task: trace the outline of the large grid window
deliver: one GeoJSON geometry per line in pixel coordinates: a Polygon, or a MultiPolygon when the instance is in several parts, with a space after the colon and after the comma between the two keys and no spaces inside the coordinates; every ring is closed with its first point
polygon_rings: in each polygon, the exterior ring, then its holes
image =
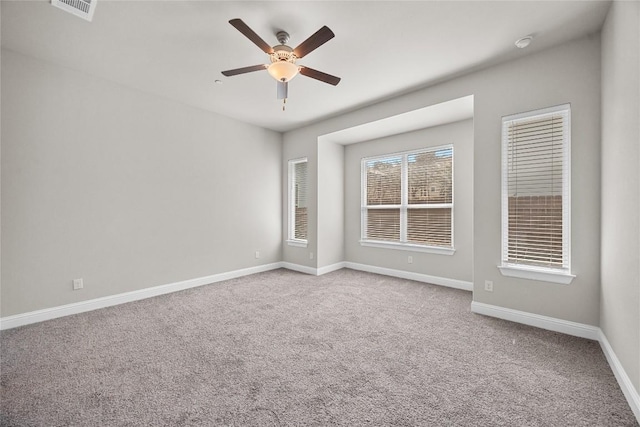
{"type": "Polygon", "coordinates": [[[420,250],[429,250],[440,253],[453,253],[453,147],[449,145],[421,150],[362,159],[362,244],[371,246],[394,247],[401,249],[420,250]]]}
{"type": "Polygon", "coordinates": [[[308,224],[308,187],[307,158],[291,160],[288,163],[288,224],[288,244],[296,246],[306,246],[307,242],[308,224]]]}
{"type": "Polygon", "coordinates": [[[502,193],[502,260],[501,271],[507,275],[566,283],[571,280],[570,268],[570,107],[569,104],[506,117],[502,120],[502,142],[503,146],[502,163],[503,176],[502,193]],[[553,275],[566,277],[558,279],[553,275]],[[526,273],[517,273],[518,269],[526,273]]]}

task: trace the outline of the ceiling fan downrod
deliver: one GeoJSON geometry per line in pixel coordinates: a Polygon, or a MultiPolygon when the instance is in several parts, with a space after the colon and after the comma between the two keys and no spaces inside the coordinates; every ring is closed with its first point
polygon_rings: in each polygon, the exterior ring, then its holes
{"type": "Polygon", "coordinates": [[[279,43],[283,45],[286,45],[288,42],[290,38],[290,37],[288,33],[284,31],[279,31],[276,33],[276,37],[279,43]]]}

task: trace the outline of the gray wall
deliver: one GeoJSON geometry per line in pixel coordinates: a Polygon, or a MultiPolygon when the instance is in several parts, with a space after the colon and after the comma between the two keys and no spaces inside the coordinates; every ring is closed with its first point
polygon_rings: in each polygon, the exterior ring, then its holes
{"type": "Polygon", "coordinates": [[[639,218],[640,204],[640,85],[639,58],[640,46],[640,3],[614,1],[612,5],[602,31],[602,235],[600,326],[634,385],[640,393],[640,222],[639,218]]]}
{"type": "Polygon", "coordinates": [[[472,282],[472,243],[473,175],[473,120],[462,121],[346,146],[345,161],[345,234],[346,261],[431,275],[441,277],[472,282]],[[456,251],[454,255],[444,255],[419,252],[367,247],[361,246],[359,242],[361,235],[361,158],[417,149],[453,143],[454,151],[454,245],[456,251]],[[408,265],[408,255],[413,256],[413,263],[408,265]]]}
{"type": "MultiPolygon", "coordinates": [[[[474,133],[473,194],[475,199],[473,217],[474,300],[485,303],[592,325],[599,324],[600,231],[600,39],[598,34],[563,44],[554,48],[498,65],[312,125],[286,133],[284,137],[284,152],[300,150],[312,153],[319,136],[468,95],[474,95],[474,133]],[[557,105],[571,102],[573,139],[572,144],[572,268],[577,277],[569,286],[536,281],[503,277],[497,268],[501,252],[501,116],[557,105]],[[483,291],[485,279],[494,280],[494,293],[483,291]]],[[[315,246],[316,235],[310,233],[310,245],[315,246]]],[[[317,208],[313,206],[309,216],[318,216],[317,208]]],[[[285,261],[294,260],[290,253],[284,252],[285,261]]]]}
{"type": "MultiPolygon", "coordinates": [[[[282,166],[282,194],[287,194],[288,178],[287,164],[289,160],[306,157],[308,161],[307,177],[308,181],[308,190],[307,194],[308,200],[308,232],[307,236],[308,244],[306,248],[287,245],[287,223],[288,219],[286,213],[282,217],[282,241],[284,242],[282,250],[283,261],[306,267],[316,268],[317,264],[316,252],[317,244],[317,228],[318,190],[317,185],[318,167],[318,158],[317,139],[308,140],[296,140],[295,136],[285,134],[281,158],[282,166]]],[[[287,213],[287,197],[282,197],[282,212],[287,213]]]]}
{"type": "Polygon", "coordinates": [[[474,84],[475,102],[474,114],[475,126],[474,193],[477,201],[474,205],[474,300],[481,302],[591,325],[599,324],[600,191],[600,41],[597,35],[562,45],[547,51],[479,73],[474,84]],[[501,257],[501,134],[500,117],[507,115],[557,105],[571,102],[572,115],[571,168],[571,270],[577,277],[568,285],[502,277],[497,268],[501,257]],[[484,279],[494,280],[494,292],[490,293],[483,290],[484,279]]]}
{"type": "MultiPolygon", "coordinates": [[[[2,317],[2,273],[1,275],[2,267],[2,247],[1,242],[0,244],[0,317],[2,317]]],[[[1,152],[2,130],[1,119],[0,122],[0,178],[2,173],[2,156],[1,152]]],[[[0,83],[2,78],[2,56],[0,53],[0,83]]],[[[0,243],[2,238],[2,229],[1,218],[0,220],[0,243]]],[[[1,205],[2,204],[1,197],[1,188],[0,190],[0,219],[2,210],[1,205]]],[[[2,3],[0,0],[0,21],[1,23],[2,3]]],[[[1,83],[0,85],[0,99],[2,99],[1,92],[2,94],[1,83]]],[[[1,30],[0,32],[0,46],[1,44],[1,30]]],[[[0,110],[1,112],[1,105],[0,110]]],[[[0,186],[1,187],[1,182],[0,186]]]]}
{"type": "Polygon", "coordinates": [[[281,257],[281,135],[157,97],[9,51],[2,50],[2,238],[2,317],[10,315],[280,261],[281,257]],[[71,279],[83,277],[85,289],[73,292],[71,279]],[[255,250],[262,252],[259,260],[254,257],[255,250]]]}
{"type": "Polygon", "coordinates": [[[344,229],[345,225],[344,208],[345,200],[344,191],[345,187],[344,183],[345,163],[344,159],[345,153],[344,146],[328,141],[319,141],[318,146],[318,200],[317,205],[318,209],[317,258],[317,268],[329,266],[344,261],[344,229]]]}

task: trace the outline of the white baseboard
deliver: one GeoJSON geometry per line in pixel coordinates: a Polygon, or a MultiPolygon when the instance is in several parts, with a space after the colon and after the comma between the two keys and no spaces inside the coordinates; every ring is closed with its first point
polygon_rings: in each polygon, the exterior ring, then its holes
{"type": "Polygon", "coordinates": [[[369,265],[349,262],[340,262],[327,266],[319,268],[315,268],[286,262],[282,262],[282,267],[291,270],[312,275],[319,276],[344,268],[362,271],[389,276],[412,280],[448,287],[470,291],[473,291],[473,283],[459,280],[432,276],[424,274],[391,269],[369,265]]]}
{"type": "Polygon", "coordinates": [[[59,306],[0,318],[0,331],[52,319],[94,310],[174,292],[235,278],[272,270],[282,267],[282,262],[268,264],[197,278],[114,295],[59,306]]]}
{"type": "Polygon", "coordinates": [[[345,268],[345,262],[341,262],[318,268],[317,271],[316,275],[320,276],[335,271],[345,268]]]}
{"type": "Polygon", "coordinates": [[[341,262],[320,268],[316,268],[285,262],[278,262],[269,264],[202,277],[104,297],[64,305],[0,318],[0,330],[4,330],[70,315],[81,313],[174,292],[275,269],[282,268],[317,276],[329,273],[346,267],[350,264],[350,268],[382,274],[454,287],[460,287],[455,284],[446,284],[442,282],[450,280],[412,273],[403,274],[404,272],[357,264],[341,262]]]}
{"type": "Polygon", "coordinates": [[[607,360],[621,389],[639,424],[640,422],[640,394],[635,388],[607,339],[602,330],[599,329],[599,341],[607,360]]]}
{"type": "Polygon", "coordinates": [[[287,262],[282,262],[281,264],[283,268],[311,275],[318,276],[326,274],[346,267],[344,262],[336,263],[328,266],[317,268],[300,265],[287,262]]]}
{"type": "Polygon", "coordinates": [[[473,291],[473,283],[465,281],[454,279],[445,278],[418,273],[392,269],[350,262],[345,262],[345,267],[351,269],[373,273],[395,277],[423,282],[453,288],[469,291],[473,291]]]}
{"type": "Polygon", "coordinates": [[[474,313],[485,315],[515,322],[565,334],[594,340],[598,340],[600,328],[593,326],[569,321],[502,307],[473,301],[471,304],[471,311],[474,313]]]}
{"type": "Polygon", "coordinates": [[[303,266],[304,265],[295,264],[287,262],[281,262],[281,267],[286,269],[303,273],[311,275],[317,276],[317,269],[313,267],[303,266]]]}
{"type": "Polygon", "coordinates": [[[602,330],[598,327],[530,313],[501,307],[473,301],[471,305],[471,312],[498,318],[570,335],[594,340],[599,342],[602,349],[618,383],[630,407],[640,424],[640,395],[633,385],[602,330]]]}

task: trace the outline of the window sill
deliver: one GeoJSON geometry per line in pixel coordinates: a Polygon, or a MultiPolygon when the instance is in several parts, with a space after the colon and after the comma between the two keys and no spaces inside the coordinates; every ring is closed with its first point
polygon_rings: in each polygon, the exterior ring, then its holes
{"type": "Polygon", "coordinates": [[[550,282],[562,284],[570,284],[576,276],[565,271],[532,267],[509,265],[500,265],[498,267],[503,276],[550,282]]]}
{"type": "Polygon", "coordinates": [[[289,246],[299,247],[306,248],[307,246],[307,241],[305,240],[288,240],[286,241],[289,246]]]}
{"type": "Polygon", "coordinates": [[[420,245],[405,243],[386,242],[366,240],[360,240],[360,246],[373,247],[387,249],[405,250],[408,251],[430,253],[444,255],[452,255],[456,252],[454,248],[450,248],[420,245]]]}

